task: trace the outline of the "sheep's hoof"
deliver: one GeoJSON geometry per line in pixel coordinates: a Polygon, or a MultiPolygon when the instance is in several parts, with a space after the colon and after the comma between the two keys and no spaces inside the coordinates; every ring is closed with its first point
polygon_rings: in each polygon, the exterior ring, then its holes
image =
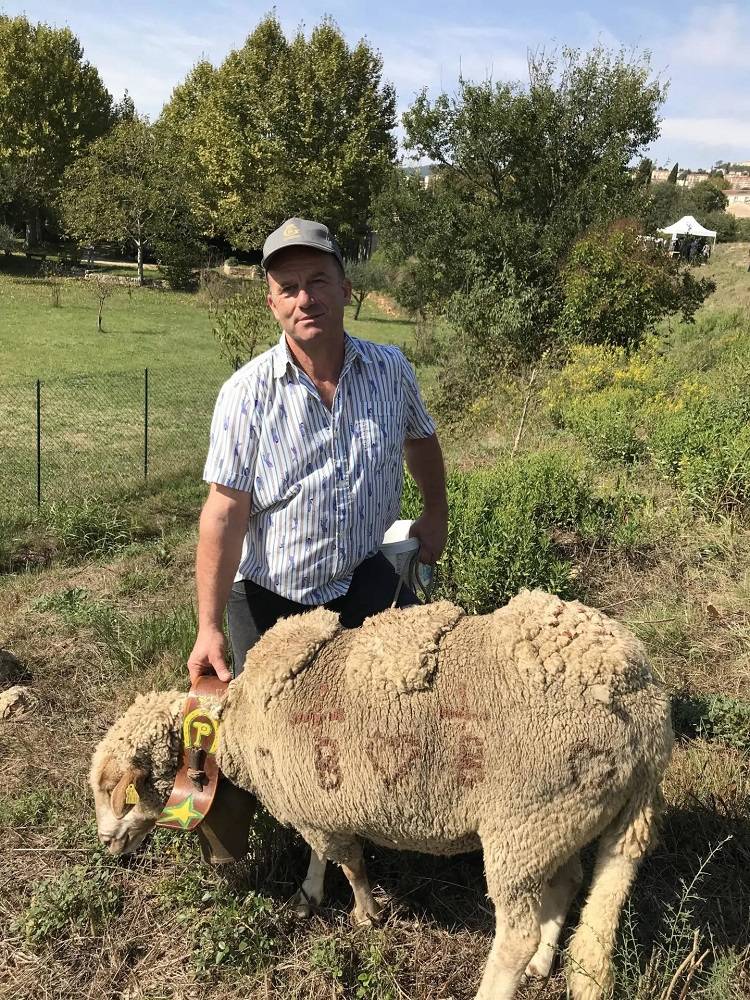
{"type": "Polygon", "coordinates": [[[350,913],[350,921],[353,926],[373,926],[379,924],[381,920],[382,908],[374,899],[368,903],[367,907],[360,908],[355,906],[354,910],[350,913]]]}
{"type": "Polygon", "coordinates": [[[316,901],[310,897],[300,889],[289,901],[289,905],[294,915],[301,919],[308,919],[312,914],[313,905],[317,905],[316,901]]]}
{"type": "Polygon", "coordinates": [[[553,962],[545,960],[534,958],[529,963],[526,968],[524,975],[527,979],[547,979],[550,974],[553,962]]]}

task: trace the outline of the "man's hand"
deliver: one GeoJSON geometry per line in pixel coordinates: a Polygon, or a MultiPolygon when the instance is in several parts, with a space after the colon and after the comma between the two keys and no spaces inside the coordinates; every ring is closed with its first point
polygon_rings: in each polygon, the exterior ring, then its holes
{"type": "Polygon", "coordinates": [[[448,523],[447,508],[443,509],[426,511],[411,525],[409,536],[418,538],[420,542],[419,562],[430,564],[435,564],[444,550],[447,541],[448,523]]]}
{"type": "Polygon", "coordinates": [[[195,645],[188,659],[188,669],[192,685],[200,676],[216,674],[221,681],[227,682],[231,680],[231,675],[225,661],[225,653],[226,645],[223,631],[214,629],[199,630],[195,645]]]}

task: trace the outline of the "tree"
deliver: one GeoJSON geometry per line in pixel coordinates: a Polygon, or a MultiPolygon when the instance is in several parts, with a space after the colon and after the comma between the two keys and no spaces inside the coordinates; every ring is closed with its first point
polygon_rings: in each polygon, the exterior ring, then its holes
{"type": "Polygon", "coordinates": [[[662,248],[645,243],[635,225],[621,225],[591,232],[575,245],[563,274],[564,303],[557,326],[565,340],[572,342],[630,348],[636,347],[661,318],[679,311],[685,321],[691,321],[697,308],[715,289],[715,283],[706,279],[696,280],[689,270],[684,270],[662,248]]]}
{"type": "Polygon", "coordinates": [[[379,190],[394,155],[395,95],[392,87],[382,82],[382,58],[362,40],[352,50],[332,20],[324,18],[307,39],[301,30],[289,43],[275,14],[265,17],[239,50],[232,51],[218,70],[199,62],[165,108],[161,121],[185,141],[198,166],[191,199],[204,212],[206,232],[224,235],[235,247],[247,249],[260,247],[266,235],[288,215],[316,217],[330,226],[350,254],[367,232],[372,196],[379,190]]]}
{"type": "Polygon", "coordinates": [[[263,281],[252,281],[244,284],[240,291],[213,298],[209,312],[214,321],[213,332],[219,344],[220,353],[235,369],[253,358],[260,348],[265,349],[278,338],[278,328],[266,302],[267,286],[263,281]]]}
{"type": "Polygon", "coordinates": [[[406,152],[437,164],[429,189],[403,174],[395,174],[377,205],[376,220],[382,249],[392,264],[410,266],[426,307],[448,314],[455,331],[451,361],[440,376],[446,395],[470,401],[485,379],[496,378],[501,365],[521,368],[534,363],[558,336],[556,321],[563,302],[561,274],[574,244],[590,227],[621,217],[638,216],[646,199],[645,189],[635,184],[628,166],[658,135],[658,114],[665,88],[651,77],[649,62],[596,48],[587,54],[565,49],[560,56],[541,54],[530,59],[528,83],[460,82],[458,96],[441,95],[431,101],[424,91],[404,117],[406,152]]]}
{"type": "Polygon", "coordinates": [[[92,242],[110,241],[132,244],[137,256],[139,282],[143,284],[143,255],[147,248],[166,247],[174,236],[184,239],[195,232],[187,204],[187,181],[183,167],[184,153],[163,130],[149,124],[147,120],[135,117],[118,122],[108,134],[95,141],[81,158],[66,172],[59,204],[66,231],[76,239],[92,242]]]}
{"type": "Polygon", "coordinates": [[[387,285],[388,273],[386,265],[378,259],[369,259],[350,264],[347,268],[347,275],[352,285],[352,296],[357,304],[354,319],[358,320],[363,302],[371,292],[383,289],[387,285]]]}
{"type": "Polygon", "coordinates": [[[652,174],[654,167],[653,161],[649,158],[643,158],[640,162],[635,175],[635,181],[638,186],[647,186],[651,184],[652,174]]]}
{"type": "Polygon", "coordinates": [[[667,183],[674,185],[678,184],[677,183],[678,175],[678,163],[675,163],[669,174],[667,178],[667,183]]]}
{"type": "Polygon", "coordinates": [[[709,181],[701,181],[689,190],[688,202],[692,203],[693,210],[690,214],[704,214],[716,212],[725,212],[729,201],[721,189],[709,181]]]}
{"type": "Polygon", "coordinates": [[[25,220],[27,246],[41,240],[42,213],[53,203],[64,170],[92,140],[106,132],[111,121],[112,101],[95,68],[84,59],[80,43],[68,28],[59,29],[43,24],[32,25],[25,17],[0,15],[0,167],[6,166],[12,182],[12,196],[25,220]]]}

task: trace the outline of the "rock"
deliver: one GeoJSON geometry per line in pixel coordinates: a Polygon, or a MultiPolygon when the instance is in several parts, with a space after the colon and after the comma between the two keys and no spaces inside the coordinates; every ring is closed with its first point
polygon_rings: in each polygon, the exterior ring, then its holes
{"type": "Polygon", "coordinates": [[[0,694],[0,720],[5,721],[23,718],[31,713],[38,707],[39,699],[31,688],[20,685],[15,685],[0,694]]]}
{"type": "Polygon", "coordinates": [[[6,649],[0,648],[0,689],[18,684],[31,679],[28,671],[17,657],[13,653],[6,649]]]}

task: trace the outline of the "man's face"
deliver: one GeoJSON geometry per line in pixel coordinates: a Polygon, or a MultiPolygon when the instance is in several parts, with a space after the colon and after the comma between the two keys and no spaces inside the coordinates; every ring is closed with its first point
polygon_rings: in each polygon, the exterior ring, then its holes
{"type": "Polygon", "coordinates": [[[271,260],[267,273],[269,290],[267,301],[274,316],[290,339],[301,346],[328,340],[336,340],[343,335],[344,306],[351,300],[351,286],[332,254],[310,248],[292,247],[279,253],[271,260]]]}

